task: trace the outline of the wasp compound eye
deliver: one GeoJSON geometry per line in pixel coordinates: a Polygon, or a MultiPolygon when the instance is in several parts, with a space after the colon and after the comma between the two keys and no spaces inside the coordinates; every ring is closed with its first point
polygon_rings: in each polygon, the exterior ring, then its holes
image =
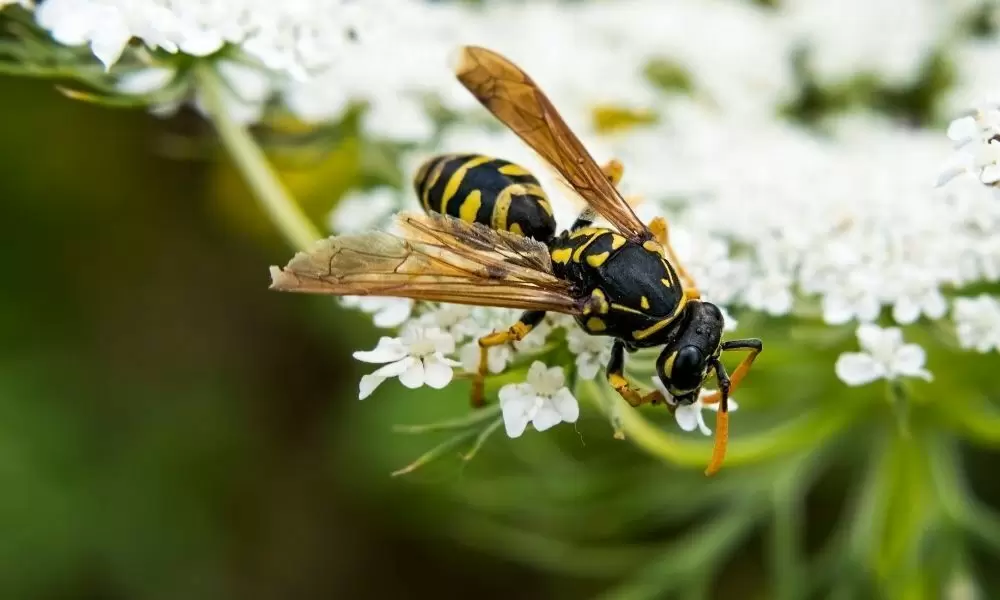
{"type": "Polygon", "coordinates": [[[693,389],[701,384],[703,367],[705,360],[703,353],[697,346],[685,346],[679,350],[674,361],[671,377],[674,387],[680,389],[693,389]]]}

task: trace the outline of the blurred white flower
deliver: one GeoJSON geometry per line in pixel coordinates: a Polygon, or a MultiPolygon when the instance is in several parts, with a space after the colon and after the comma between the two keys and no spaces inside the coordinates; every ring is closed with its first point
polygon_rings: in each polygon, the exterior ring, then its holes
{"type": "Polygon", "coordinates": [[[345,296],[340,298],[342,306],[358,309],[372,316],[373,323],[380,328],[394,328],[403,324],[411,315],[414,305],[414,301],[407,298],[367,296],[345,296]]]}
{"type": "Polygon", "coordinates": [[[953,318],[955,322],[957,335],[962,348],[974,350],[981,353],[985,353],[994,350],[1000,351],[1000,301],[985,293],[973,298],[956,298],[953,303],[953,318]]]}
{"type": "Polygon", "coordinates": [[[576,356],[575,361],[577,368],[577,373],[580,378],[590,380],[594,378],[607,363],[610,357],[613,340],[607,337],[590,335],[574,323],[572,327],[567,330],[567,344],[570,351],[576,356]]]}
{"type": "Polygon", "coordinates": [[[357,233],[381,228],[388,223],[390,218],[401,206],[400,191],[388,186],[381,186],[367,190],[352,190],[344,194],[327,217],[327,223],[330,230],[337,234],[357,233]]]}
{"type": "Polygon", "coordinates": [[[835,366],[835,371],[839,379],[851,386],[864,385],[880,379],[892,380],[902,377],[917,377],[929,381],[933,378],[924,367],[926,356],[924,349],[919,345],[911,343],[904,343],[901,330],[894,327],[884,329],[872,324],[863,324],[858,327],[856,334],[863,352],[851,352],[843,353],[839,356],[835,366]]]}
{"type": "Polygon", "coordinates": [[[413,389],[425,385],[437,389],[444,388],[453,378],[453,368],[459,364],[445,356],[455,351],[455,344],[452,337],[438,329],[413,329],[403,333],[400,338],[382,337],[373,351],[356,351],[353,356],[358,360],[370,363],[387,363],[376,371],[361,378],[359,389],[359,399],[365,399],[382,383],[387,379],[397,377],[405,387],[413,389]]]}
{"type": "Polygon", "coordinates": [[[579,418],[579,407],[576,399],[564,384],[564,374],[561,367],[548,368],[543,362],[535,361],[530,368],[525,382],[505,385],[499,392],[499,399],[505,427],[508,436],[512,438],[519,437],[530,421],[538,432],[544,431],[562,422],[574,423],[579,418]]]}

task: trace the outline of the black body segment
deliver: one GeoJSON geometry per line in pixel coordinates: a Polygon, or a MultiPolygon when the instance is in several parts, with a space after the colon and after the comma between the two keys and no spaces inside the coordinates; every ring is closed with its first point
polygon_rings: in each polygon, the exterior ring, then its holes
{"type": "Polygon", "coordinates": [[[505,160],[477,154],[446,154],[432,157],[420,167],[414,179],[414,188],[425,210],[448,215],[469,222],[476,222],[498,230],[507,231],[545,242],[554,237],[556,225],[551,206],[537,179],[524,168],[505,160]]]}
{"type": "Polygon", "coordinates": [[[681,315],[686,301],[682,287],[674,270],[666,260],[657,244],[648,242],[641,245],[608,228],[584,227],[560,235],[549,243],[554,275],[575,283],[578,296],[589,300],[582,315],[576,316],[576,321],[590,334],[611,336],[623,340],[630,349],[664,344],[676,330],[669,325],[681,315]]]}

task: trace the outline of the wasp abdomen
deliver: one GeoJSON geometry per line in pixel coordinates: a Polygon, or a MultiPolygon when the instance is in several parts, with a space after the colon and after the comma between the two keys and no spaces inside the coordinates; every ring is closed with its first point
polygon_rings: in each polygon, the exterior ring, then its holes
{"type": "Polygon", "coordinates": [[[425,210],[449,215],[467,222],[476,222],[497,230],[508,231],[542,241],[548,241],[554,236],[556,228],[551,206],[537,179],[526,169],[506,160],[475,154],[446,154],[431,158],[419,168],[414,179],[414,188],[425,210]]]}

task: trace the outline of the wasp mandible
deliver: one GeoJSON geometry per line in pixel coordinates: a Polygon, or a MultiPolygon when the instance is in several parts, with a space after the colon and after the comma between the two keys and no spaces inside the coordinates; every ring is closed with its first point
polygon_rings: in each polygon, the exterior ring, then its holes
{"type": "Polygon", "coordinates": [[[718,306],[702,300],[698,289],[670,246],[667,221],[658,216],[646,227],[616,188],[623,167],[615,160],[600,168],[531,77],[493,50],[463,46],[455,76],[493,114],[547,162],[587,206],[569,229],[558,234],[550,206],[536,179],[525,169],[506,161],[478,155],[441,155],[422,165],[415,178],[415,187],[427,214],[398,214],[393,231],[331,237],[296,255],[283,270],[272,266],[272,289],[338,295],[398,296],[422,300],[521,309],[526,310],[512,327],[480,338],[481,358],[472,391],[473,405],[482,405],[488,348],[521,340],[540,323],[548,311],[570,314],[587,333],[614,338],[606,375],[611,386],[632,406],[667,401],[657,390],[643,395],[624,376],[625,354],[642,348],[663,347],[656,361],[656,373],[672,397],[671,405],[695,403],[706,380],[714,374],[719,388],[705,403],[720,402],[713,455],[706,474],[721,468],[728,439],[728,399],[746,375],[763,346],[759,339],[722,340],[723,316],[718,306]],[[723,351],[749,351],[731,376],[720,360],[723,351]],[[593,226],[600,214],[613,228],[593,226]]]}

